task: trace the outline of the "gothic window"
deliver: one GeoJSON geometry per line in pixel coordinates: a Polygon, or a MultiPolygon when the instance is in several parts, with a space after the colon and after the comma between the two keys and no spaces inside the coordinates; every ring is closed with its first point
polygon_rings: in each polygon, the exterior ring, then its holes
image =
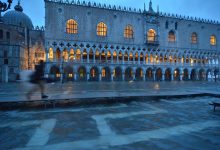
{"type": "Polygon", "coordinates": [[[3,30],[0,30],[0,39],[3,39],[3,30]]]}
{"type": "Polygon", "coordinates": [[[191,39],[191,43],[196,44],[198,40],[197,38],[197,34],[194,32],[193,34],[192,32],[191,39]]]}
{"type": "Polygon", "coordinates": [[[151,29],[148,31],[147,38],[147,40],[150,42],[155,42],[156,40],[156,34],[155,30],[151,29]]]}
{"type": "Polygon", "coordinates": [[[211,37],[210,35],[210,44],[212,45],[216,45],[216,38],[213,34],[211,37]]]}
{"type": "Polygon", "coordinates": [[[53,61],[53,49],[51,48],[50,47],[48,57],[50,61],[53,61]]]}
{"type": "Polygon", "coordinates": [[[107,36],[107,25],[105,23],[101,22],[97,25],[97,35],[100,36],[104,36],[102,37],[107,36]]]}
{"type": "Polygon", "coordinates": [[[175,30],[179,29],[178,28],[178,23],[176,21],[175,26],[175,30]]]}
{"type": "Polygon", "coordinates": [[[76,21],[72,19],[71,19],[67,21],[66,26],[66,33],[71,34],[77,34],[78,32],[78,25],[76,21]]]}
{"type": "Polygon", "coordinates": [[[131,25],[127,25],[125,29],[124,30],[124,37],[127,38],[133,38],[134,30],[133,32],[133,27],[131,25]]]}
{"type": "Polygon", "coordinates": [[[176,37],[174,31],[171,30],[169,33],[168,37],[168,41],[171,42],[175,42],[176,41],[176,37]]]}
{"type": "Polygon", "coordinates": [[[169,24],[168,21],[166,21],[165,26],[166,30],[167,29],[169,28],[169,24]]]}

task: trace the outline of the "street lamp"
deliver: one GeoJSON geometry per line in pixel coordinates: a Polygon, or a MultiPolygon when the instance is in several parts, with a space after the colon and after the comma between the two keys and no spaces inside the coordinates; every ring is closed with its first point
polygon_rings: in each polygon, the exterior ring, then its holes
{"type": "Polygon", "coordinates": [[[0,0],[0,15],[1,17],[1,13],[7,11],[9,8],[10,10],[11,5],[13,0],[9,0],[7,1],[8,3],[7,5],[5,2],[1,2],[0,0]]]}

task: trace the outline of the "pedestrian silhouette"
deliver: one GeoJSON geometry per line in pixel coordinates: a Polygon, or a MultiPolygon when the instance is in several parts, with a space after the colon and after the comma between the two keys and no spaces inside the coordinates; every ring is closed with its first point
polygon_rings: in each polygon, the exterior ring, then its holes
{"type": "Polygon", "coordinates": [[[44,65],[45,67],[43,60],[40,60],[38,65],[35,66],[35,70],[30,76],[30,81],[33,85],[34,84],[36,85],[32,88],[31,89],[27,94],[27,98],[28,100],[32,97],[31,96],[37,89],[39,86],[41,93],[41,98],[48,98],[48,96],[44,94],[44,65]]]}

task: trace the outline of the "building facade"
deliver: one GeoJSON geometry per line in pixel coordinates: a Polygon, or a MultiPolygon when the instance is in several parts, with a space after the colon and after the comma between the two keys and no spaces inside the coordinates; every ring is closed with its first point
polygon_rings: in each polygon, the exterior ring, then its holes
{"type": "Polygon", "coordinates": [[[218,78],[219,72],[220,49],[219,45],[220,41],[220,23],[203,19],[169,14],[164,14],[153,10],[151,1],[150,1],[148,10],[138,10],[113,6],[104,5],[95,3],[85,2],[45,0],[46,15],[45,44],[47,55],[47,65],[46,74],[58,80],[87,81],[127,81],[131,80],[148,81],[197,80],[207,80],[214,77],[218,78]]]}
{"type": "Polygon", "coordinates": [[[0,14],[0,82],[15,81],[18,76],[19,72],[23,70],[33,69],[39,60],[45,60],[46,58],[44,44],[45,43],[44,39],[44,28],[40,28],[38,27],[34,28],[31,20],[24,12],[23,14],[23,9],[19,1],[14,9],[6,12],[2,17],[0,14]]]}

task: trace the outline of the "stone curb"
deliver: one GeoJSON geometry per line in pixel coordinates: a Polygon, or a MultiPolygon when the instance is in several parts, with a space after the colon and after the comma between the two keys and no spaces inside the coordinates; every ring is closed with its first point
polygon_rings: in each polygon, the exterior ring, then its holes
{"type": "Polygon", "coordinates": [[[128,103],[133,101],[137,101],[158,100],[165,99],[184,98],[191,98],[208,96],[220,98],[220,94],[206,93],[199,93],[195,94],[169,95],[165,95],[145,96],[127,96],[109,97],[89,98],[84,98],[64,99],[60,99],[40,100],[27,101],[7,102],[0,102],[0,111],[11,110],[22,110],[45,109],[49,108],[66,107],[78,107],[83,106],[104,105],[108,105],[118,103],[128,103]]]}

